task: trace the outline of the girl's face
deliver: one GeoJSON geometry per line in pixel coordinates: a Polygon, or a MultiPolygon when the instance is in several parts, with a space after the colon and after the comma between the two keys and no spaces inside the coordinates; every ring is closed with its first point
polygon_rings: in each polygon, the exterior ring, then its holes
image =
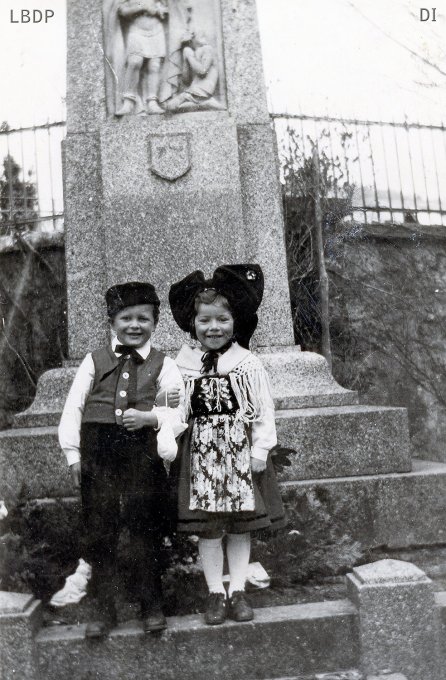
{"type": "Polygon", "coordinates": [[[221,304],[215,303],[210,304],[200,303],[198,309],[194,322],[196,335],[204,351],[215,350],[219,350],[232,338],[234,327],[234,320],[230,311],[221,304]]]}

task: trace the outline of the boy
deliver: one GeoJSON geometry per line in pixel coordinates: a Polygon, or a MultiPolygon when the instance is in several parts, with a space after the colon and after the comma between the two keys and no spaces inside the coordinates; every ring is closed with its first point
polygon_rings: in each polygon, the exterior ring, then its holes
{"type": "Polygon", "coordinates": [[[87,624],[86,637],[103,637],[116,624],[115,587],[114,581],[121,501],[130,535],[135,582],[139,590],[141,610],[145,631],[163,630],[167,625],[162,610],[161,570],[159,554],[168,523],[168,498],[167,477],[163,463],[157,452],[156,430],[167,417],[175,433],[182,432],[182,409],[156,408],[157,397],[162,407],[162,394],[169,388],[181,387],[182,379],[174,361],[151,346],[150,338],[158,323],[160,302],[154,287],[150,283],[130,282],[113,286],[105,293],[109,321],[115,335],[110,344],[87,355],[78,370],[66,401],[59,428],[59,442],[66,455],[75,486],[81,489],[84,557],[92,566],[97,587],[100,621],[87,624]]]}

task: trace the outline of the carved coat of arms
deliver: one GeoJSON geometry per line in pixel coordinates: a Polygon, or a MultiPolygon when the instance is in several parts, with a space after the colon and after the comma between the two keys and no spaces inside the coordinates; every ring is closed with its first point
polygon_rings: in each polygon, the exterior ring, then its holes
{"type": "Polygon", "coordinates": [[[191,166],[189,134],[183,133],[178,134],[162,135],[152,135],[149,139],[149,161],[150,169],[153,173],[162,178],[170,181],[174,181],[187,173],[191,166]]]}

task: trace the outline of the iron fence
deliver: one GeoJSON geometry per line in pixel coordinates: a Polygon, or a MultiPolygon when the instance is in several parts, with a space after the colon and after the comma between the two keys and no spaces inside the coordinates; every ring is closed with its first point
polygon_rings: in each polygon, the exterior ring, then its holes
{"type": "Polygon", "coordinates": [[[10,129],[6,123],[0,127],[0,236],[9,241],[20,232],[33,232],[50,233],[63,230],[63,218],[64,212],[63,199],[62,162],[61,144],[65,134],[66,125],[63,120],[39,125],[15,129],[10,129]]]}
{"type": "MultiPolygon", "coordinates": [[[[279,149],[283,168],[285,156],[290,153],[290,134],[295,142],[293,162],[298,166],[311,159],[313,147],[317,142],[319,153],[328,160],[332,174],[331,191],[335,199],[347,186],[351,188],[352,216],[355,221],[367,224],[405,224],[416,223],[424,225],[446,226],[446,128],[442,125],[424,125],[419,123],[374,121],[317,116],[282,114],[272,114],[279,142],[279,149]]],[[[12,236],[15,230],[26,230],[48,233],[63,230],[63,191],[61,143],[65,136],[66,124],[63,120],[19,129],[0,128],[0,236],[12,236]]]]}
{"type": "Polygon", "coordinates": [[[319,155],[325,158],[331,170],[331,191],[335,199],[345,188],[350,187],[352,219],[365,224],[415,224],[437,226],[444,226],[446,221],[446,129],[443,125],[425,125],[418,123],[341,119],[325,116],[273,114],[283,166],[285,162],[290,162],[290,152],[293,156],[292,162],[299,167],[311,158],[313,147],[317,143],[319,155]]]}

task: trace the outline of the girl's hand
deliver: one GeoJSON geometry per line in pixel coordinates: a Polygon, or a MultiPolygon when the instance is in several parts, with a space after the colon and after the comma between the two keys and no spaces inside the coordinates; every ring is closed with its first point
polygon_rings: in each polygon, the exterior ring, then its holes
{"type": "Polygon", "coordinates": [[[172,387],[165,390],[157,394],[157,398],[156,405],[160,407],[167,406],[171,408],[178,408],[180,401],[180,388],[176,387],[172,387]]]}
{"type": "Polygon", "coordinates": [[[263,472],[266,468],[266,461],[253,457],[251,457],[251,467],[252,473],[258,473],[263,472]]]}
{"type": "Polygon", "coordinates": [[[180,402],[180,390],[177,386],[172,388],[167,389],[167,405],[171,408],[176,408],[179,406],[180,402]]]}
{"type": "Polygon", "coordinates": [[[142,411],[135,409],[131,408],[126,410],[123,415],[123,424],[126,429],[130,431],[138,430],[146,426],[157,426],[158,423],[156,415],[151,412],[142,411]]]}
{"type": "Polygon", "coordinates": [[[71,465],[70,468],[73,484],[76,489],[79,489],[81,484],[81,464],[80,462],[76,462],[71,465]]]}

